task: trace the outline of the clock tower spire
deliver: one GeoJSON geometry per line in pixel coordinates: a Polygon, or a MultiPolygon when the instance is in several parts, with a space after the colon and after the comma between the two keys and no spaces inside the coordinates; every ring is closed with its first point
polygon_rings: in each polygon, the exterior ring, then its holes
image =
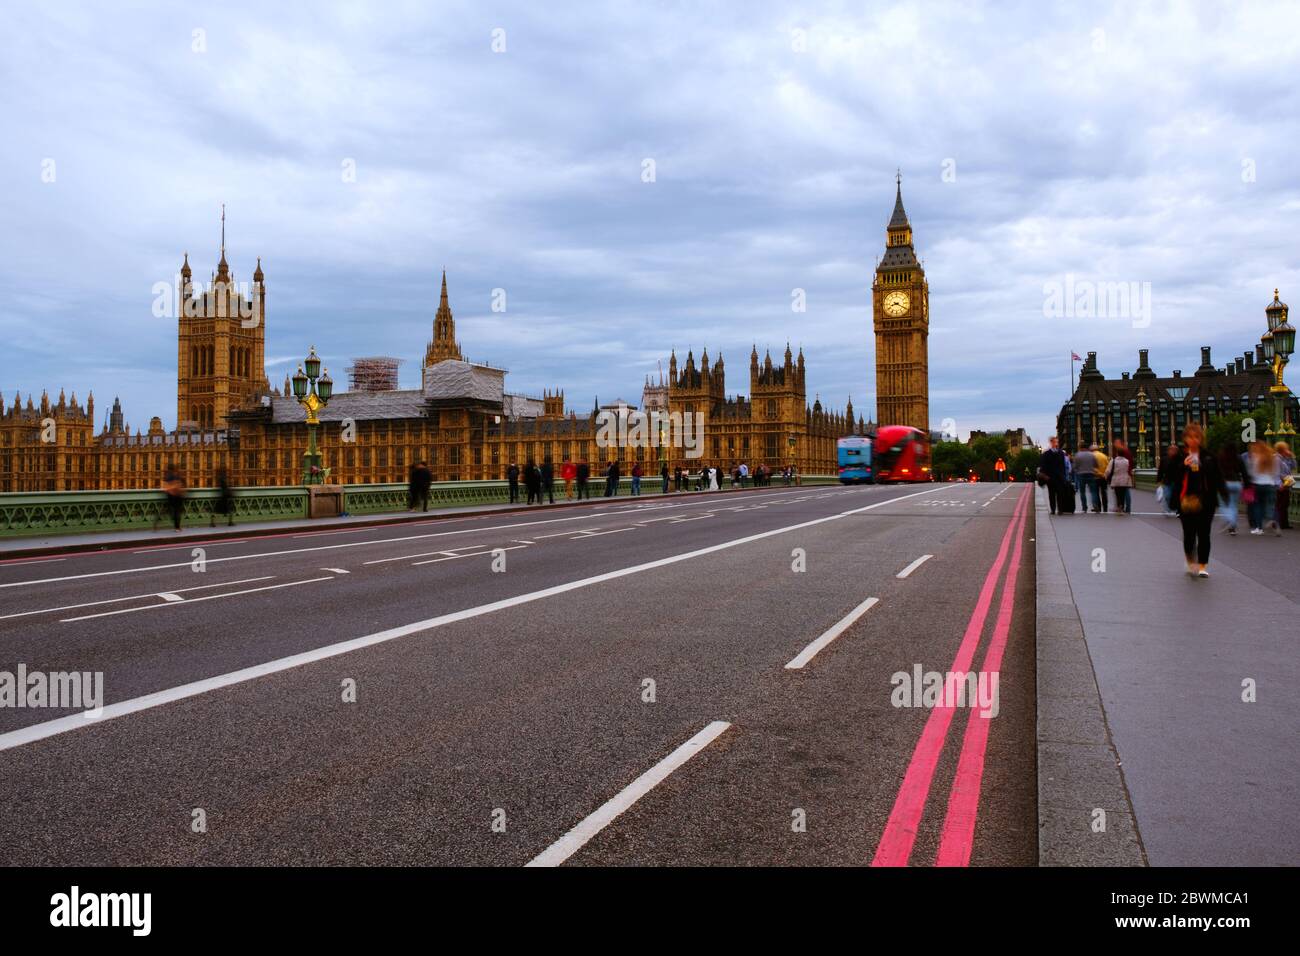
{"type": "Polygon", "coordinates": [[[912,228],[901,200],[901,169],[896,176],[896,197],[893,212],[886,229],[886,250],[877,266],[872,286],[873,320],[876,348],[876,373],[877,419],[881,425],[899,424],[912,426],[928,433],[929,425],[928,392],[928,285],[923,268],[914,251],[912,228]]]}

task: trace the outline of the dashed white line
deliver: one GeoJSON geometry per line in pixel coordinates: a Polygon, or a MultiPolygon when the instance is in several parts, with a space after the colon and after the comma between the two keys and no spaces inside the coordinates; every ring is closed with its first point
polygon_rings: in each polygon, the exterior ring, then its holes
{"type": "Polygon", "coordinates": [[[181,600],[177,603],[168,603],[148,605],[63,619],[60,622],[73,622],[103,617],[176,606],[193,604],[212,600],[277,589],[335,579],[331,577],[323,577],[257,588],[181,600]]]}
{"type": "Polygon", "coordinates": [[[906,578],[926,561],[934,556],[931,554],[924,554],[912,562],[898,573],[896,577],[900,579],[906,578]]]}
{"type": "Polygon", "coordinates": [[[527,867],[555,867],[563,863],[618,817],[651,790],[731,727],[727,721],[714,721],[708,725],[584,819],[544,851],[529,862],[527,867]]]}
{"type": "MultiPolygon", "coordinates": [[[[930,494],[943,489],[935,488],[883,500],[872,504],[727,541],[507,598],[325,646],[306,652],[105,706],[95,720],[117,718],[255,679],[462,621],[703,556],[859,514],[909,498],[930,494]]],[[[73,730],[86,728],[90,723],[80,713],[0,734],[0,752],[73,730]]]]}
{"type": "Polygon", "coordinates": [[[877,597],[870,597],[857,606],[852,611],[810,644],[793,659],[785,665],[785,669],[801,669],[809,662],[823,649],[839,636],[858,619],[880,601],[877,597]]]}
{"type": "MultiPolygon", "coordinates": [[[[75,605],[61,606],[14,613],[0,616],[0,620],[50,613],[81,609],[86,607],[99,606],[106,604],[117,603],[161,596],[156,592],[147,593],[83,603],[75,605]]],[[[257,582],[272,579],[272,575],[181,589],[174,589],[169,593],[176,594],[199,590],[257,582]]]]}

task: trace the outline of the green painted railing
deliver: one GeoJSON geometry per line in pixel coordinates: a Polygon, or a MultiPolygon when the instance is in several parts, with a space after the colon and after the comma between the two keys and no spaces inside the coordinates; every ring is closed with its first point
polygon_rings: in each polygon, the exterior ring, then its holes
{"type": "MultiPolygon", "coordinates": [[[[154,490],[27,493],[0,493],[0,537],[141,529],[167,526],[171,520],[164,493],[154,490]]],[[[263,521],[305,519],[308,512],[308,490],[304,486],[239,488],[234,491],[235,524],[263,521]]],[[[504,481],[435,482],[430,488],[430,509],[509,503],[508,484],[504,481]]],[[[345,485],[343,510],[350,515],[374,515],[405,511],[408,505],[406,484],[345,485]]],[[[189,528],[225,524],[226,516],[215,513],[218,497],[214,489],[191,489],[186,496],[182,525],[189,528]]],[[[662,486],[659,477],[642,478],[642,496],[659,494],[662,486]]],[[[803,476],[802,485],[834,484],[835,476],[803,476]]],[[[587,482],[592,497],[602,497],[606,481],[601,477],[587,482]]],[[[631,494],[631,477],[620,480],[619,496],[624,497],[631,494]]],[[[565,500],[563,482],[557,479],[554,489],[556,502],[565,500]]],[[[775,479],[771,487],[783,487],[783,481],[775,479]]],[[[521,500],[527,500],[521,485],[521,500]]]]}

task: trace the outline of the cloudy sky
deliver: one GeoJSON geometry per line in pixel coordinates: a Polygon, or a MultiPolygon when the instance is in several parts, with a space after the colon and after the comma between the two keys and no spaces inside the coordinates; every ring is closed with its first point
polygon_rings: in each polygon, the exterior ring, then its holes
{"type": "Polygon", "coordinates": [[[0,392],[95,392],[100,415],[119,394],[131,425],[175,424],[176,321],[152,316],[153,284],[171,279],[187,249],[197,277],[207,278],[218,257],[220,204],[227,204],[227,254],[238,279],[248,279],[260,254],[268,283],[267,373],[276,384],[313,342],[337,374],[357,354],[404,357],[403,384],[415,385],[445,265],[460,339],[469,357],[506,367],[514,391],[564,387],[570,407],[639,396],[642,380],[673,348],[726,356],[729,393],[747,392],[749,347],[805,349],[811,401],[875,411],[870,281],[893,202],[895,168],[931,285],[931,426],[952,417],[960,432],[1022,425],[1043,439],[1069,389],[1069,352],[1096,350],[1107,375],[1133,368],[1144,345],[1157,369],[1193,371],[1206,344],[1219,366],[1257,341],[1273,288],[1300,299],[1300,177],[1293,154],[1300,139],[1300,17],[1294,4],[697,4],[247,4],[26,4],[9,8],[0,76],[5,104],[0,142],[0,392]],[[1048,303],[1066,283],[1136,283],[1128,307],[1061,315],[1048,303]],[[792,290],[806,290],[807,312],[792,312],[792,290]],[[506,290],[506,312],[492,312],[492,290],[506,290]]]}

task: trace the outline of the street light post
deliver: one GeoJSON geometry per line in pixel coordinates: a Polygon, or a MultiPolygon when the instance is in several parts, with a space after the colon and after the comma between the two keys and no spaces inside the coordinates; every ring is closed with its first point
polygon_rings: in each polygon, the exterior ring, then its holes
{"type": "Polygon", "coordinates": [[[317,432],[320,423],[316,413],[327,405],[332,395],[332,380],[325,369],[322,376],[321,362],[312,345],[308,355],[291,380],[295,399],[306,409],[306,421],[308,432],[308,448],[303,457],[303,485],[323,484],[325,474],[317,442],[317,432]]]}
{"type": "Polygon", "coordinates": [[[1295,435],[1295,430],[1286,422],[1286,398],[1291,391],[1284,381],[1284,369],[1294,349],[1295,339],[1295,330],[1288,322],[1288,306],[1279,300],[1279,290],[1275,289],[1275,298],[1266,308],[1268,328],[1261,338],[1265,359],[1271,363],[1274,380],[1269,392],[1273,396],[1276,427],[1265,430],[1265,437],[1279,440],[1295,435]]]}

